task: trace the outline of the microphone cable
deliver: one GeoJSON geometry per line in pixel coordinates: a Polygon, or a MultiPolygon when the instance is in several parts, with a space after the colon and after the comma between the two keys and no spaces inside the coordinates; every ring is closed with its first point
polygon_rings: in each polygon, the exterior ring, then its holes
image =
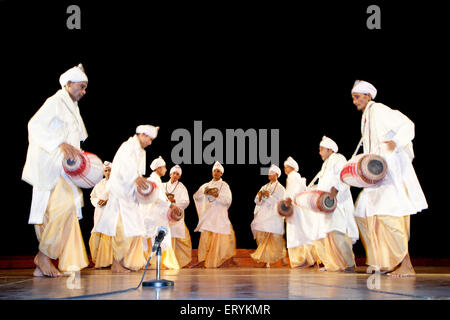
{"type": "Polygon", "coordinates": [[[126,289],[107,292],[92,294],[65,297],[61,298],[52,298],[32,299],[35,300],[60,300],[58,299],[65,300],[80,299],[97,297],[110,295],[122,293],[137,290],[140,288],[143,282],[147,269],[148,266],[153,255],[156,250],[151,252],[150,256],[147,261],[143,274],[139,283],[137,287],[134,287],[126,289]]]}

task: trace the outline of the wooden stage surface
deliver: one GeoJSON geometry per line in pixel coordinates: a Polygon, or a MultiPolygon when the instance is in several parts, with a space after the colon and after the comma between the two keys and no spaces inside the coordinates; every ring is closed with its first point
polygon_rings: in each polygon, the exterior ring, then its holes
{"type": "MultiPolygon", "coordinates": [[[[174,281],[174,287],[160,289],[144,288],[135,289],[142,278],[143,270],[123,275],[114,274],[108,269],[99,269],[87,268],[78,273],[58,278],[32,277],[33,269],[28,265],[29,259],[23,258],[21,268],[14,262],[15,268],[0,268],[0,300],[64,299],[69,298],[95,300],[186,300],[194,301],[205,300],[313,300],[317,299],[332,300],[450,300],[450,267],[447,260],[441,260],[433,265],[415,264],[416,277],[395,279],[381,274],[367,274],[364,262],[359,259],[356,273],[324,272],[316,268],[300,269],[284,266],[280,263],[268,268],[255,264],[247,254],[253,250],[240,249],[235,259],[238,265],[216,269],[194,268],[184,268],[180,270],[161,270],[161,278],[174,281]],[[95,294],[130,289],[119,293],[104,295],[95,294]]],[[[155,280],[155,270],[148,270],[144,280],[155,280]]]]}

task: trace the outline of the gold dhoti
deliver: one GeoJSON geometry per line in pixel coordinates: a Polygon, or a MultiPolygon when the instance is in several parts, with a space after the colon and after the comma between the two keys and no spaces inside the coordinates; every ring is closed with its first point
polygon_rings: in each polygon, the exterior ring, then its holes
{"type": "Polygon", "coordinates": [[[355,259],[352,248],[352,240],[345,234],[338,231],[328,232],[326,237],[320,240],[315,241],[314,245],[316,249],[317,254],[327,271],[341,271],[351,267],[355,267],[355,259]]]}
{"type": "Polygon", "coordinates": [[[188,229],[186,225],[185,227],[185,235],[186,235],[184,239],[178,238],[172,238],[172,247],[174,250],[175,255],[178,261],[180,268],[182,268],[190,263],[192,259],[192,244],[190,234],[188,229]]]}
{"type": "Polygon", "coordinates": [[[205,261],[205,268],[216,268],[223,264],[227,260],[233,257],[236,253],[236,243],[235,234],[232,226],[230,226],[231,230],[231,234],[222,234],[206,231],[201,232],[198,249],[198,262],[205,261]]]}
{"type": "MultiPolygon", "coordinates": [[[[46,211],[44,215],[43,224],[35,225],[35,230],[37,238],[39,242],[39,250],[51,259],[58,259],[58,269],[61,271],[73,271],[80,270],[88,266],[89,262],[81,232],[75,206],[75,202],[72,189],[68,182],[64,178],[60,178],[50,195],[46,211]]],[[[81,189],[77,191],[81,194],[81,189]]]]}
{"type": "Polygon", "coordinates": [[[112,237],[101,233],[93,232],[90,238],[89,243],[91,258],[95,265],[95,268],[101,268],[110,266],[113,262],[112,237]]]}
{"type": "Polygon", "coordinates": [[[357,224],[360,231],[361,239],[366,251],[366,265],[375,266],[379,268],[383,271],[388,271],[393,270],[396,266],[400,264],[408,253],[408,245],[410,229],[410,215],[398,217],[383,215],[376,215],[363,218],[356,217],[357,224]]]}
{"type": "Polygon", "coordinates": [[[249,255],[257,262],[274,263],[286,256],[286,246],[284,237],[280,234],[276,234],[267,232],[256,231],[256,235],[257,249],[249,255]]]}
{"type": "MultiPolygon", "coordinates": [[[[125,237],[124,230],[120,212],[116,230],[116,235],[112,237],[111,242],[112,249],[113,255],[113,259],[117,261],[122,261],[122,265],[127,268],[131,270],[138,270],[144,267],[146,263],[146,258],[145,260],[143,245],[141,236],[125,237]]],[[[101,241],[107,241],[102,238],[101,241]]]]}
{"type": "Polygon", "coordinates": [[[291,268],[300,267],[298,266],[306,267],[313,266],[316,262],[319,263],[321,262],[317,254],[316,248],[315,248],[314,244],[306,244],[308,245],[303,245],[291,248],[288,248],[288,252],[290,263],[291,268]]]}
{"type": "MultiPolygon", "coordinates": [[[[173,269],[177,270],[181,268],[176,257],[174,249],[171,247],[165,250],[162,250],[161,255],[161,268],[173,269]]],[[[152,241],[151,239],[147,239],[147,243],[148,249],[145,253],[145,257],[147,261],[149,259],[152,249],[152,241]]],[[[150,269],[155,269],[156,267],[157,261],[157,257],[156,256],[157,252],[156,250],[150,261],[150,269]]]]}

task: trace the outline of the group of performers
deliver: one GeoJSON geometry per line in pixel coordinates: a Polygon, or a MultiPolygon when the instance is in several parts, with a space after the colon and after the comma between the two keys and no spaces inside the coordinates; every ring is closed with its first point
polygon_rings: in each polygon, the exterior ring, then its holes
{"type": "MultiPolygon", "coordinates": [[[[281,260],[283,265],[290,264],[291,268],[303,268],[322,265],[321,271],[354,272],[356,266],[352,246],[361,237],[367,256],[366,264],[389,276],[411,276],[415,274],[408,252],[410,216],[427,208],[427,203],[412,165],[413,153],[414,124],[403,114],[373,100],[377,92],[374,86],[364,81],[357,81],[351,91],[353,103],[362,113],[361,129],[363,153],[383,156],[387,164],[387,176],[377,186],[364,188],[354,204],[349,185],[342,181],[340,175],[347,162],[332,139],[324,136],[319,143],[319,153],[323,161],[322,169],[308,186],[300,174],[298,163],[290,156],[284,163],[284,172],[287,176],[286,187],[280,183],[281,169],[273,163],[268,171],[268,183],[261,187],[255,198],[254,218],[250,227],[258,247],[251,255],[255,261],[267,267],[281,260]],[[337,204],[331,213],[323,213],[300,205],[296,200],[299,194],[311,190],[327,191],[337,204]],[[281,201],[293,209],[290,215],[281,215],[279,207],[281,201]]],[[[178,164],[169,169],[170,180],[164,183],[160,180],[167,172],[165,161],[159,156],[150,163],[151,175],[146,179],[146,150],[157,137],[159,128],[151,125],[139,125],[132,137],[122,143],[111,162],[104,161],[104,178],[96,184],[91,193],[91,203],[95,207],[94,224],[89,242],[91,257],[96,268],[110,267],[114,273],[126,273],[144,268],[152,252],[152,246],[161,225],[167,227],[168,233],[161,244],[163,267],[173,269],[196,267],[216,268],[235,264],[236,244],[235,232],[228,216],[232,195],[229,185],[222,178],[225,168],[218,161],[213,165],[211,181],[205,183],[192,195],[198,215],[198,224],[194,231],[201,233],[198,249],[198,264],[192,264],[192,242],[182,214],[190,203],[187,189],[181,181],[182,169],[178,164]],[[142,203],[137,195],[152,186],[152,201],[142,203]],[[179,213],[182,219],[172,220],[168,212],[179,213]]],[[[83,204],[82,193],[63,169],[63,159],[74,159],[81,154],[80,143],[87,138],[87,132],[79,111],[78,102],[86,92],[89,80],[80,64],[68,70],[59,77],[61,88],[45,102],[28,123],[29,145],[22,178],[33,187],[29,224],[34,224],[39,246],[35,260],[34,276],[56,277],[67,271],[77,271],[89,266],[89,261],[78,220],[82,218],[81,209],[83,204]],[[56,267],[52,260],[59,260],[56,267]]],[[[154,256],[150,261],[150,266],[155,267],[154,256]]]]}

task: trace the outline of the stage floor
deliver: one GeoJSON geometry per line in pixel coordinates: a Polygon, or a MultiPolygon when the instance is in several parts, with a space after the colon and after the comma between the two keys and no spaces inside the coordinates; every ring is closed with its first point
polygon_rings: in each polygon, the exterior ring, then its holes
{"type": "MultiPolygon", "coordinates": [[[[33,269],[10,269],[0,270],[0,299],[16,299],[20,300],[73,298],[82,299],[159,300],[308,300],[312,299],[347,300],[385,300],[450,299],[450,267],[420,267],[415,268],[417,273],[416,277],[396,279],[377,274],[365,274],[366,267],[358,267],[356,273],[322,272],[316,269],[264,268],[251,268],[235,267],[216,269],[201,269],[161,270],[161,278],[174,281],[173,287],[159,289],[143,288],[110,295],[79,297],[80,296],[134,288],[139,284],[143,271],[134,272],[124,275],[112,274],[109,269],[97,269],[88,268],[69,276],[57,278],[32,277],[33,269]]],[[[155,279],[155,270],[148,270],[145,276],[145,280],[155,279]]]]}

